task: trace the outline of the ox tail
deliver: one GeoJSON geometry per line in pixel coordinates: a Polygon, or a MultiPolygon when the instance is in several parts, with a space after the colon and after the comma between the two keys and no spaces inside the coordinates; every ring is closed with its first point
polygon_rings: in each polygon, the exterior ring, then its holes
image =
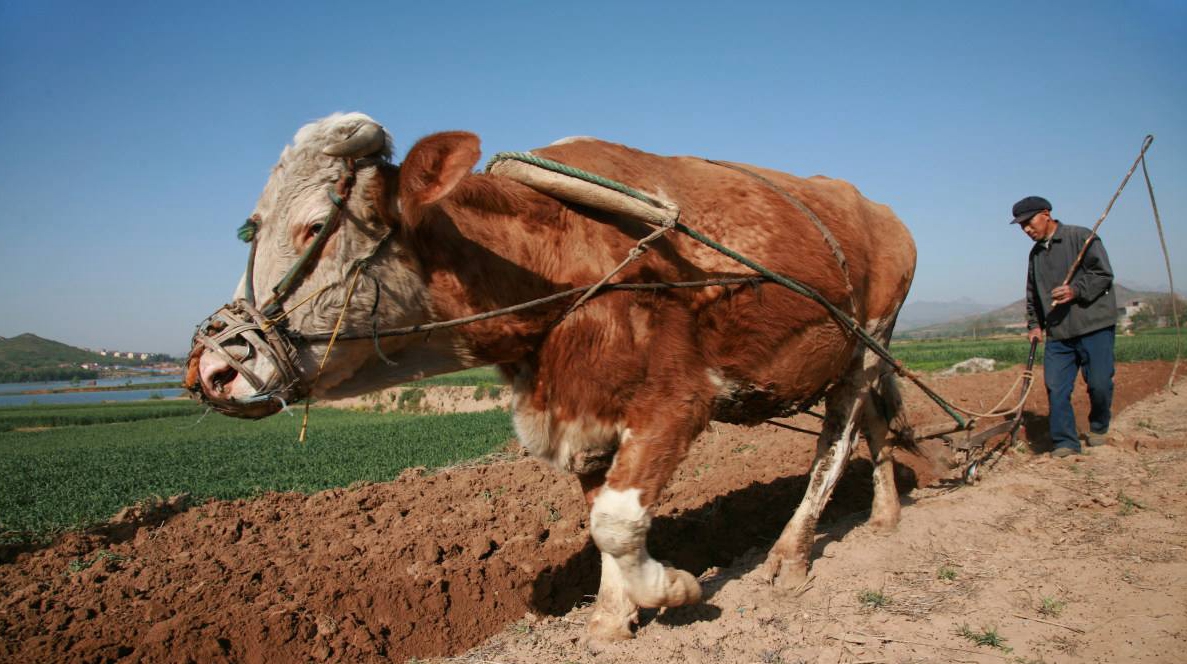
{"type": "Polygon", "coordinates": [[[873,390],[871,396],[879,412],[888,424],[893,444],[897,447],[906,449],[910,451],[918,451],[912,425],[909,421],[896,375],[892,371],[882,376],[873,390]]]}

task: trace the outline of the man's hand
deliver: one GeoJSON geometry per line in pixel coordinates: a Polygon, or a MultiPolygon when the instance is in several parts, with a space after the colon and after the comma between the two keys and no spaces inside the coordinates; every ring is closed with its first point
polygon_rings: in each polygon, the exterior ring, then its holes
{"type": "Polygon", "coordinates": [[[1054,306],[1068,303],[1075,299],[1075,291],[1070,285],[1063,285],[1055,288],[1051,291],[1054,306]]]}
{"type": "Polygon", "coordinates": [[[1036,327],[1029,330],[1028,334],[1028,338],[1030,342],[1042,342],[1042,337],[1043,337],[1041,328],[1036,327]]]}

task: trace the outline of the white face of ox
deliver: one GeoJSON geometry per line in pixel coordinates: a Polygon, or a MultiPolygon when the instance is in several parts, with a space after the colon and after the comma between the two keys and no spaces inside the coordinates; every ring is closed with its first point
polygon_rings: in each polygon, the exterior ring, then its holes
{"type": "MultiPolygon", "coordinates": [[[[370,335],[373,322],[381,329],[417,324],[427,320],[427,292],[415,259],[399,243],[398,170],[389,164],[390,139],[380,126],[362,113],[336,114],[303,127],[282,153],[250,218],[256,224],[253,286],[256,306],[262,310],[274,296],[273,290],[300,259],[337,210],[330,196],[350,169],[348,158],[365,159],[357,164],[356,178],[335,226],[322,248],[311,256],[301,278],[280,301],[286,329],[306,336],[333,331],[341,315],[340,336],[370,335]],[[356,261],[365,257],[370,267],[357,280],[347,307],[347,296],[356,261]]],[[[221,354],[195,342],[186,383],[227,414],[255,418],[276,413],[287,402],[309,394],[323,399],[347,396],[462,367],[452,354],[449,334],[434,334],[429,342],[420,337],[382,338],[381,347],[394,366],[380,359],[370,338],[336,341],[322,366],[328,341],[295,342],[299,385],[294,389],[275,391],[281,377],[274,354],[241,336],[221,341],[221,354]],[[227,356],[254,375],[265,389],[252,384],[227,356]]],[[[246,297],[246,273],[235,292],[236,301],[246,297]]]]}

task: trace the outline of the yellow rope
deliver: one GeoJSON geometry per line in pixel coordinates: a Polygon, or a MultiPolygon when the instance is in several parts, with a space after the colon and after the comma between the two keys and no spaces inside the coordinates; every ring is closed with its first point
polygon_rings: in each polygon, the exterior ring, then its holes
{"type": "MultiPolygon", "coordinates": [[[[324,354],[314,378],[310,385],[310,392],[319,380],[340,330],[359,276],[365,264],[360,263],[355,270],[346,294],[345,300],[324,354]]],[[[310,399],[306,398],[302,423],[299,435],[299,442],[304,443],[306,439],[307,426],[309,418],[310,399]]],[[[325,291],[329,286],[320,290],[325,291]]]]}
{"type": "Polygon", "coordinates": [[[273,319],[267,319],[262,326],[265,331],[285,320],[290,314],[322,293],[334,286],[336,284],[330,284],[316,291],[288,310],[281,313],[281,315],[273,319]]]}
{"type": "Polygon", "coordinates": [[[1033,386],[1033,371],[1025,370],[1021,374],[1008,389],[1002,399],[986,413],[980,413],[968,410],[952,403],[953,408],[964,414],[974,418],[1005,417],[1015,414],[1023,408],[1033,386]],[[1027,382],[1027,386],[1016,405],[1007,411],[997,411],[1006,401],[1018,385],[1024,378],[1027,382]]]}

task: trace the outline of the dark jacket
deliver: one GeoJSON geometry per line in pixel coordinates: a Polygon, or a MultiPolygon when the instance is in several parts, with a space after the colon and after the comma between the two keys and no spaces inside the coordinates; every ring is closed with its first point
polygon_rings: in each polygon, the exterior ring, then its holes
{"type": "Polygon", "coordinates": [[[1113,274],[1107,254],[1099,237],[1093,239],[1069,284],[1075,291],[1074,301],[1052,309],[1051,291],[1062,283],[1085,241],[1092,232],[1086,228],[1059,223],[1049,243],[1045,241],[1036,242],[1029,255],[1026,304],[1028,329],[1042,327],[1052,339],[1064,340],[1115,325],[1117,317],[1116,299],[1112,288],[1113,274]]]}

